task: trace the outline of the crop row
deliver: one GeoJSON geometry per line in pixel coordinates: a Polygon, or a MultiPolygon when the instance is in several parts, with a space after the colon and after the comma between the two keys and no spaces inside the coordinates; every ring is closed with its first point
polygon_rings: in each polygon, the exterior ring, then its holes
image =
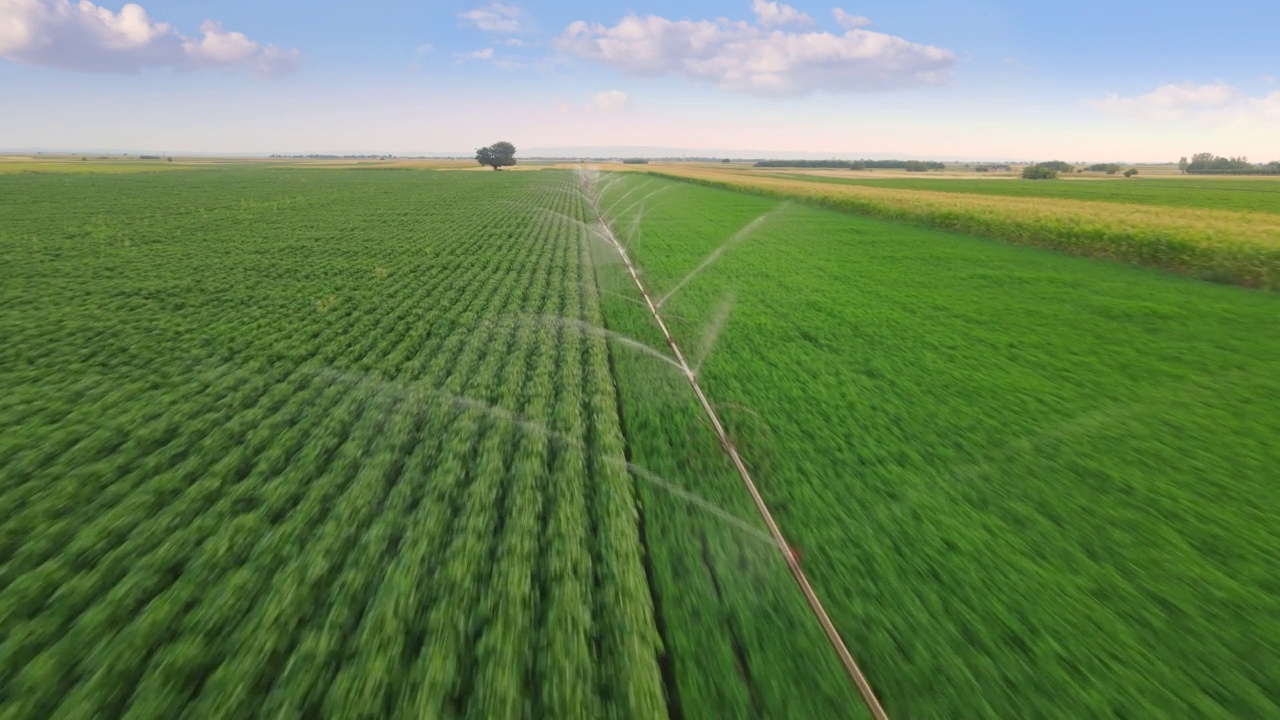
{"type": "Polygon", "coordinates": [[[0,403],[0,717],[244,717],[251,714],[338,717],[659,717],[666,714],[657,635],[604,340],[577,325],[600,322],[585,232],[570,178],[564,173],[381,173],[257,169],[129,176],[0,177],[0,195],[19,211],[0,225],[5,284],[0,296],[2,382],[13,390],[0,403]],[[66,210],[49,214],[50,196],[66,210]]]}

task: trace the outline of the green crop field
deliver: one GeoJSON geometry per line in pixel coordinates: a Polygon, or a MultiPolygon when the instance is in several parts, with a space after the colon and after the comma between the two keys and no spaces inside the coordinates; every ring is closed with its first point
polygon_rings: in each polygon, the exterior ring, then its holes
{"type": "Polygon", "coordinates": [[[1023,197],[1041,197],[1143,204],[1171,207],[1191,207],[1248,212],[1280,213],[1280,179],[1265,177],[1251,179],[1187,176],[1165,177],[1155,180],[1136,178],[1109,178],[1063,179],[1056,181],[1027,181],[1019,179],[961,179],[840,177],[785,173],[786,177],[800,180],[901,189],[1023,197]]]}
{"type": "Polygon", "coordinates": [[[0,718],[178,717],[657,717],[665,713],[655,628],[605,344],[574,325],[536,320],[543,315],[599,324],[599,310],[580,225],[540,208],[574,215],[577,201],[569,174],[229,170],[177,174],[0,177],[0,387],[0,718]],[[489,407],[507,409],[557,434],[527,431],[489,407]]]}
{"type": "MultiPolygon", "coordinates": [[[[617,255],[598,238],[578,174],[556,169],[496,173],[225,164],[180,173],[0,173],[0,636],[0,718],[310,717],[315,718],[864,718],[868,716],[664,345],[617,255]]],[[[599,185],[605,208],[666,316],[847,643],[893,718],[1271,717],[1280,713],[1280,541],[1274,531],[1280,461],[1280,295],[640,174],[612,174],[599,185]]],[[[1267,240],[1272,226],[1261,220],[1242,235],[1267,240]]],[[[1213,228],[1230,227],[1237,214],[1208,214],[1213,228]]]]}
{"type": "MultiPolygon", "coordinates": [[[[863,184],[813,181],[812,175],[800,179],[779,174],[719,168],[710,165],[670,164],[650,166],[648,174],[772,197],[947,230],[1171,270],[1204,279],[1268,289],[1280,289],[1280,213],[1247,212],[1196,207],[1163,207],[1131,202],[1111,202],[1053,197],[1029,197],[870,186],[863,184]]],[[[1268,181],[1256,181],[1262,188],[1268,181]]]]}
{"type": "MultiPolygon", "coordinates": [[[[1280,297],[1133,268],[637,175],[605,192],[652,292],[662,297],[724,242],[762,216],[763,221],[663,304],[680,343],[701,349],[732,308],[702,367],[702,384],[727,415],[743,454],[892,718],[1275,717],[1280,708],[1280,538],[1274,531],[1280,461],[1280,297]]],[[[767,679],[774,671],[762,618],[771,615],[733,559],[752,538],[724,533],[703,541],[714,570],[682,561],[692,531],[656,518],[688,515],[685,503],[656,487],[643,491],[662,605],[670,624],[680,597],[733,595],[724,633],[753,650],[745,664],[767,679]]],[[[619,382],[632,457],[744,514],[750,511],[732,474],[706,450],[693,454],[687,439],[707,430],[695,415],[673,412],[681,381],[660,364],[634,355],[619,355],[619,382]]],[[[616,329],[657,345],[660,340],[644,310],[610,293],[604,297],[607,319],[616,329]]],[[[731,668],[728,661],[682,673],[681,697],[707,697],[731,668]]],[[[625,277],[604,285],[621,293],[625,277]]]]}

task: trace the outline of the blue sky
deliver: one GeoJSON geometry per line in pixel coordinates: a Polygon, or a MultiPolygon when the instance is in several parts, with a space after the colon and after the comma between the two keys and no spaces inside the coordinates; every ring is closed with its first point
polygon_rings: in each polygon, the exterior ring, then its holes
{"type": "Polygon", "coordinates": [[[766,0],[495,3],[381,1],[350,3],[141,0],[137,5],[39,0],[0,0],[0,148],[85,148],[225,152],[367,152],[464,151],[504,137],[520,147],[637,146],[1037,159],[1163,161],[1200,151],[1280,160],[1280,54],[1273,35],[1280,26],[1280,3],[1238,0],[1045,3],[1007,0],[770,2],[766,0]]]}

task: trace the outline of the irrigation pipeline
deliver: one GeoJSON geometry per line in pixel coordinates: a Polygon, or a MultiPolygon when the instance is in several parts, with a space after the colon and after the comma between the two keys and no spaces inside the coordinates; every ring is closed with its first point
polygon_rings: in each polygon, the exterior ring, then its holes
{"type": "Polygon", "coordinates": [[[603,229],[603,235],[619,255],[678,362],[679,367],[690,384],[703,410],[713,426],[722,447],[728,455],[750,494],[774,541],[783,555],[793,577],[799,586],[851,679],[857,687],[875,720],[889,720],[864,674],[852,656],[817,595],[773,517],[736,448],[731,441],[717,414],[701,388],[696,376],[680,348],[669,331],[657,306],[651,298],[625,248],[614,234],[600,206],[600,199],[593,194],[591,183],[584,177],[585,196],[603,229]]]}

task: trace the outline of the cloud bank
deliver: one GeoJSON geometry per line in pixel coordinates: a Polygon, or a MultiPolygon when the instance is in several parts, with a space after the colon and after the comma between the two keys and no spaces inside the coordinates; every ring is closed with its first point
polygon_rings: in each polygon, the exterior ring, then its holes
{"type": "MultiPolygon", "coordinates": [[[[578,20],[570,25],[555,42],[559,50],[639,76],[682,75],[692,81],[710,83],[725,91],[768,97],[794,97],[819,92],[873,92],[943,84],[948,81],[957,56],[949,50],[916,43],[895,36],[851,27],[841,36],[822,31],[796,32],[774,29],[782,25],[812,24],[812,18],[784,4],[755,0],[756,24],[725,19],[673,21],[656,15],[628,15],[613,27],[578,20]]],[[[863,24],[866,18],[844,19],[852,25],[863,24]]]]}
{"type": "Polygon", "coordinates": [[[147,68],[169,68],[183,70],[214,68],[244,68],[261,75],[273,75],[296,69],[300,61],[298,49],[285,50],[275,45],[261,45],[239,32],[226,31],[219,22],[207,21],[201,25],[199,38],[184,37],[167,23],[153,21],[141,6],[131,3],[124,5],[118,13],[84,0],[73,4],[68,0],[0,0],[0,57],[23,64],[53,67],[75,71],[113,73],[135,73],[147,68]]]}
{"type": "Polygon", "coordinates": [[[522,32],[526,30],[526,17],[522,9],[515,5],[496,2],[489,5],[458,13],[458,17],[466,24],[486,32],[501,34],[513,34],[522,32]]]}
{"type": "Polygon", "coordinates": [[[1219,80],[1208,84],[1189,82],[1162,85],[1148,93],[1134,97],[1124,97],[1111,93],[1100,99],[1088,99],[1082,102],[1087,106],[1108,114],[1156,122],[1191,120],[1246,123],[1280,121],[1280,91],[1261,97],[1251,97],[1238,88],[1219,80]]]}

